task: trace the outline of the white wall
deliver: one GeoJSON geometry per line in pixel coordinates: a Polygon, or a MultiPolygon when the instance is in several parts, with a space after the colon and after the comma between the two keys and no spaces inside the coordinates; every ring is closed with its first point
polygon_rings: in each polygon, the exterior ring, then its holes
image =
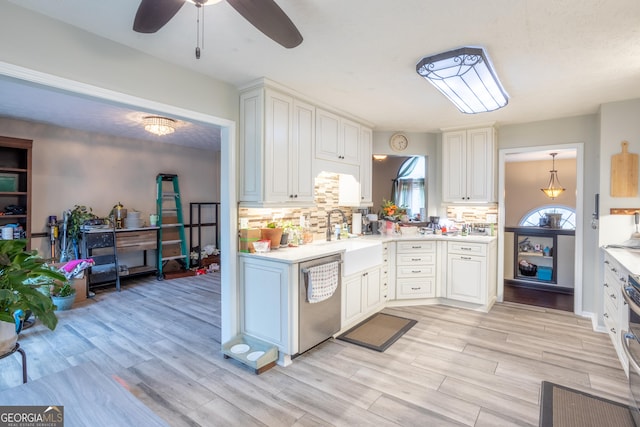
{"type": "Polygon", "coordinates": [[[0,19],[0,61],[102,88],[214,116],[237,121],[239,112],[239,97],[235,87],[182,67],[167,63],[132,49],[14,5],[2,0],[0,19]]]}
{"type": "MultiPolygon", "coordinates": [[[[148,214],[156,212],[156,174],[161,173],[178,173],[185,221],[189,222],[189,202],[220,201],[220,153],[157,142],[119,138],[24,121],[0,118],[0,135],[33,140],[32,163],[32,233],[48,233],[47,222],[48,215],[56,215],[60,220],[64,210],[73,208],[76,204],[91,207],[97,216],[106,217],[116,203],[121,202],[126,209],[142,211],[142,219],[148,219],[148,214]]],[[[45,258],[50,256],[49,240],[45,237],[32,239],[32,249],[38,249],[45,258]]],[[[212,241],[213,235],[204,233],[203,241],[212,241]]]]}

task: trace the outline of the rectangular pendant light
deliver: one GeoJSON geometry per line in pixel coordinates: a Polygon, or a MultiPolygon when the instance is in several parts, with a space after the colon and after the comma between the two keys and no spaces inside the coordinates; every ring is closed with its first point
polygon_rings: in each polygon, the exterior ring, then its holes
{"type": "Polygon", "coordinates": [[[490,61],[483,48],[471,47],[465,47],[458,49],[423,58],[416,66],[417,73],[426,79],[445,95],[463,113],[472,114],[493,111],[506,106],[509,98],[492,68],[490,61]]]}

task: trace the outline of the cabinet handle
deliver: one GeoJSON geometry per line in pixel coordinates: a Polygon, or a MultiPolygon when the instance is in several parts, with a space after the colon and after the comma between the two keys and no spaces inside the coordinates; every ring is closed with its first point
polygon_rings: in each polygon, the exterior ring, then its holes
{"type": "Polygon", "coordinates": [[[609,317],[608,313],[603,313],[603,317],[605,318],[609,318],[609,317]]]}
{"type": "Polygon", "coordinates": [[[617,273],[617,271],[615,267],[612,267],[611,270],[612,272],[617,273]]]}
{"type": "Polygon", "coordinates": [[[616,332],[615,328],[611,328],[610,331],[615,334],[616,332]]]}
{"type": "Polygon", "coordinates": [[[421,288],[422,287],[418,287],[416,288],[412,287],[411,289],[415,291],[416,290],[420,290],[421,288]]]}
{"type": "Polygon", "coordinates": [[[467,257],[462,256],[459,258],[465,260],[469,260],[473,259],[471,257],[467,257]]]}
{"type": "Polygon", "coordinates": [[[420,261],[423,259],[419,258],[413,258],[410,260],[415,261],[420,261]]]}
{"type": "Polygon", "coordinates": [[[412,273],[420,273],[423,271],[419,270],[412,270],[412,273]]]}
{"type": "Polygon", "coordinates": [[[608,265],[610,263],[608,262],[610,261],[606,260],[603,262],[608,265]]]}
{"type": "Polygon", "coordinates": [[[420,245],[416,245],[418,246],[411,246],[412,249],[420,249],[423,247],[420,245]]]}
{"type": "Polygon", "coordinates": [[[614,294],[610,294],[610,298],[615,300],[616,299],[616,295],[614,294]]]}
{"type": "Polygon", "coordinates": [[[605,282],[603,285],[605,287],[609,287],[608,283],[605,282]]]}
{"type": "Polygon", "coordinates": [[[473,249],[469,247],[461,247],[458,249],[463,250],[471,251],[473,249]]]}

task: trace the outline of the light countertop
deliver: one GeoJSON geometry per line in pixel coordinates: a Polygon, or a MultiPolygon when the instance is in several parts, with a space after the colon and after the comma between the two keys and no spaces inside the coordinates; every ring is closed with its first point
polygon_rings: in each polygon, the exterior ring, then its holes
{"type": "Polygon", "coordinates": [[[316,240],[312,243],[295,247],[280,248],[264,253],[249,253],[239,252],[239,256],[260,258],[275,261],[286,263],[294,263],[303,262],[312,259],[344,252],[351,246],[356,245],[361,246],[369,244],[376,245],[384,242],[401,241],[448,241],[484,243],[491,243],[498,238],[494,236],[478,235],[461,236],[457,235],[419,235],[413,236],[391,235],[366,235],[348,239],[336,240],[329,242],[322,240],[316,240]]]}
{"type": "Polygon", "coordinates": [[[607,252],[613,257],[632,274],[636,275],[640,275],[640,249],[630,249],[618,248],[604,247],[603,249],[607,252]]]}

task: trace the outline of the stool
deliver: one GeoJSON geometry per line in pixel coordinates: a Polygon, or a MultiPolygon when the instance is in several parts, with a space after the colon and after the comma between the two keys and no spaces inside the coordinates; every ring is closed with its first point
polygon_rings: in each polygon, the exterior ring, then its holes
{"type": "Polygon", "coordinates": [[[2,359],[11,355],[17,351],[21,354],[22,360],[23,382],[23,383],[27,383],[27,363],[25,351],[21,348],[20,347],[19,343],[16,343],[14,347],[8,352],[2,355],[0,355],[0,359],[2,359]]]}

